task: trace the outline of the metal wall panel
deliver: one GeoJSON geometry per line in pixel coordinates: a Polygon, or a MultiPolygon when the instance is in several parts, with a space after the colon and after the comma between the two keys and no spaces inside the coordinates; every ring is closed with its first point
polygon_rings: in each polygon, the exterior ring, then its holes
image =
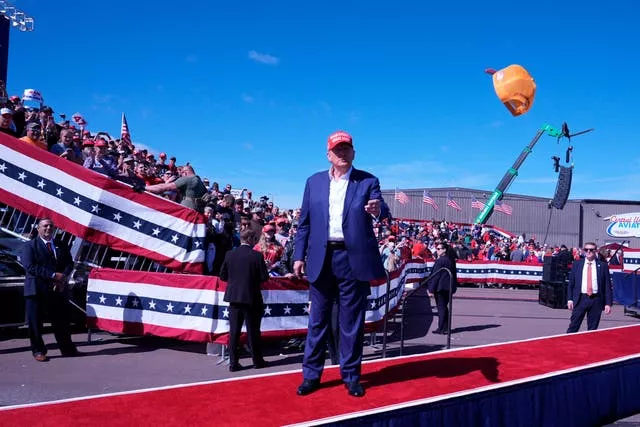
{"type": "MultiPolygon", "coordinates": [[[[607,228],[610,223],[606,218],[612,215],[616,215],[628,213],[640,212],[640,202],[590,201],[585,199],[582,203],[582,228],[583,242],[590,241],[595,242],[598,246],[613,242],[620,242],[624,239],[610,236],[607,233],[607,228]]],[[[640,238],[635,237],[630,239],[629,247],[640,248],[640,238]]]]}
{"type": "MultiPolygon", "coordinates": [[[[550,199],[512,194],[505,194],[502,200],[513,208],[513,215],[508,215],[494,211],[486,223],[518,235],[524,233],[527,239],[532,238],[539,242],[554,245],[565,244],[570,247],[578,246],[589,240],[595,241],[598,245],[621,240],[607,235],[606,230],[608,223],[602,219],[614,214],[640,212],[640,202],[569,200],[563,210],[549,209],[550,199]]],[[[395,190],[383,190],[383,196],[390,208],[394,218],[405,218],[421,220],[444,220],[462,223],[473,223],[480,210],[471,208],[473,196],[484,203],[492,192],[462,188],[421,188],[419,189],[401,189],[410,199],[409,203],[401,204],[394,199],[395,190]],[[423,190],[428,191],[440,207],[437,211],[430,206],[422,203],[423,190]],[[447,206],[447,193],[451,193],[452,198],[461,206],[462,212],[447,206]]],[[[630,247],[640,247],[640,238],[632,238],[630,247]]]]}

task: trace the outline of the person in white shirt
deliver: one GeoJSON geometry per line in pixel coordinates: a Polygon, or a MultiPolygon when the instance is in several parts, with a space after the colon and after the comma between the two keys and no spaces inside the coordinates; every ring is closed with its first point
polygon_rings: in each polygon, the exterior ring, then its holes
{"type": "Polygon", "coordinates": [[[569,278],[569,282],[567,294],[567,307],[572,313],[567,333],[573,333],[579,330],[585,316],[587,317],[587,330],[594,330],[598,328],[602,312],[608,315],[611,311],[612,299],[612,284],[608,264],[597,259],[597,245],[591,241],[584,244],[585,257],[573,263],[569,278]]]}

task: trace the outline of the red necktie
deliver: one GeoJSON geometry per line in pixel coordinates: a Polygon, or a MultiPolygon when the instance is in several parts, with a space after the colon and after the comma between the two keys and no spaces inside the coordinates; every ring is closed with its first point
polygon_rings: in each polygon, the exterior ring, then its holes
{"type": "Polygon", "coordinates": [[[589,297],[593,294],[592,279],[592,265],[591,267],[592,262],[588,262],[587,264],[588,268],[587,275],[587,288],[586,292],[589,297]]]}
{"type": "Polygon", "coordinates": [[[53,250],[53,248],[51,242],[46,242],[46,246],[49,253],[55,258],[55,254],[53,250]]]}

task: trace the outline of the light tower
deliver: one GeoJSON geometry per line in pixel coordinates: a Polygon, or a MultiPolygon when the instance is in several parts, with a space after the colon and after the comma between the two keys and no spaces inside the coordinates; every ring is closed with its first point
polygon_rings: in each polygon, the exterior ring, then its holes
{"type": "Polygon", "coordinates": [[[6,85],[8,68],[9,41],[10,31],[11,27],[15,27],[22,32],[29,32],[34,30],[34,19],[6,1],[0,0],[0,78],[6,85]]]}

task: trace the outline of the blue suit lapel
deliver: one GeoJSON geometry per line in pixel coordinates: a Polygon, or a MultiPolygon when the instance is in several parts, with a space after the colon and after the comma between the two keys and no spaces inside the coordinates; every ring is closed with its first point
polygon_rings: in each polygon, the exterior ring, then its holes
{"type": "Polygon", "coordinates": [[[343,212],[343,224],[345,223],[348,215],[350,206],[353,200],[354,196],[357,192],[357,188],[360,181],[358,175],[358,171],[354,168],[351,172],[347,189],[344,203],[343,212]]]}
{"type": "Polygon", "coordinates": [[[319,191],[318,200],[325,201],[327,202],[322,204],[323,207],[322,212],[323,218],[323,228],[328,230],[329,224],[329,203],[330,183],[330,179],[328,171],[327,173],[321,181],[319,191]]]}

